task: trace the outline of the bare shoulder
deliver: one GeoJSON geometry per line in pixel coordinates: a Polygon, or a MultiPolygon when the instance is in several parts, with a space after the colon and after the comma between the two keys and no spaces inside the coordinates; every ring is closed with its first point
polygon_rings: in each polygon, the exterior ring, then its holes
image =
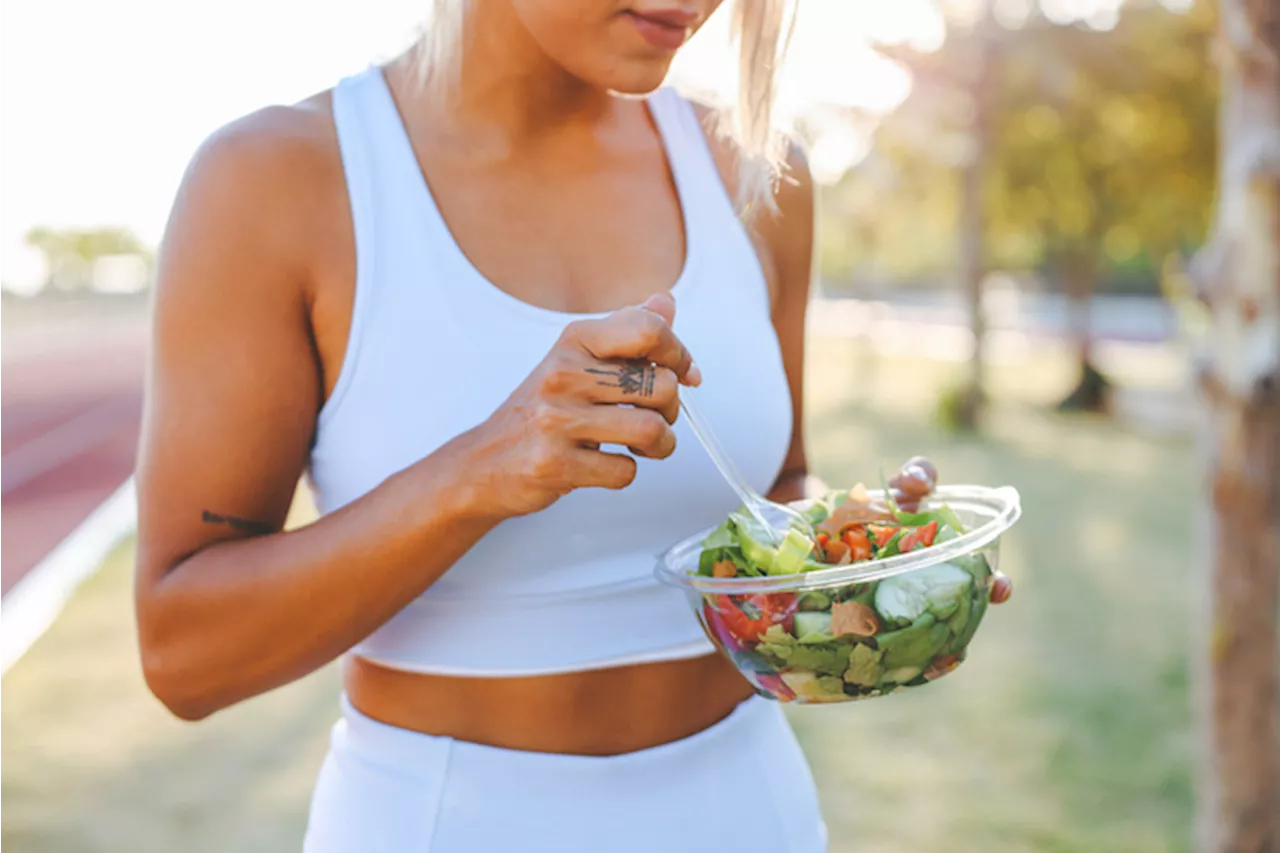
{"type": "MultiPolygon", "coordinates": [[[[775,189],[775,200],[782,218],[786,218],[788,213],[797,214],[809,207],[814,195],[814,187],[806,153],[797,139],[787,135],[783,140],[786,150],[783,173],[775,189]]],[[[717,108],[693,99],[689,100],[702,125],[712,151],[713,158],[731,195],[736,191],[736,171],[740,151],[732,139],[715,131],[721,121],[721,113],[717,108]]]]}
{"type": "MultiPolygon", "coordinates": [[[[770,288],[776,302],[781,290],[800,275],[799,269],[808,267],[812,258],[815,220],[815,189],[805,150],[797,140],[789,136],[784,141],[786,148],[784,167],[774,189],[775,211],[760,210],[748,221],[748,229],[770,282],[770,288]]],[[[731,196],[736,194],[737,168],[740,152],[733,140],[716,132],[721,116],[716,108],[691,99],[691,103],[707,136],[714,161],[731,196]]],[[[807,269],[804,280],[794,286],[808,289],[807,269]]]]}
{"type": "Polygon", "coordinates": [[[243,257],[286,264],[307,264],[318,235],[329,231],[323,220],[344,212],[345,185],[328,92],[293,105],[268,107],[238,119],[215,131],[201,144],[188,167],[174,203],[163,253],[199,251],[200,247],[232,249],[243,257]]]}
{"type": "Polygon", "coordinates": [[[193,159],[189,174],[199,175],[208,172],[242,174],[247,178],[270,178],[272,183],[289,183],[318,169],[332,168],[338,161],[337,137],[333,121],[331,93],[326,91],[295,104],[269,106],[237,119],[218,129],[205,140],[193,159]]]}

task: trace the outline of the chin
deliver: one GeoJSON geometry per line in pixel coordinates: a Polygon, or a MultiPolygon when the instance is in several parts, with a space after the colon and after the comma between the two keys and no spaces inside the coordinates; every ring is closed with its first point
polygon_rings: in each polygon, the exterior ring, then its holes
{"type": "Polygon", "coordinates": [[[633,68],[617,69],[612,73],[600,76],[596,83],[599,87],[618,94],[632,96],[645,96],[660,88],[666,79],[670,63],[662,62],[643,66],[639,63],[635,63],[633,68]]]}

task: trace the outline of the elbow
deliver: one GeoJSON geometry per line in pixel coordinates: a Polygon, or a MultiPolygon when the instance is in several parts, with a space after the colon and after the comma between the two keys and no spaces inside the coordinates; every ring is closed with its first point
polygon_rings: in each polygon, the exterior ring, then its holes
{"type": "Polygon", "coordinates": [[[143,676],[148,689],[171,714],[184,721],[195,722],[205,719],[218,709],[195,688],[189,669],[173,665],[172,656],[167,650],[155,643],[147,643],[141,643],[141,659],[143,676]]]}
{"type": "Polygon", "coordinates": [[[148,689],[171,714],[184,721],[196,722],[209,716],[220,708],[209,688],[208,679],[201,676],[202,671],[189,636],[174,620],[157,611],[158,604],[142,598],[137,603],[137,622],[140,663],[143,677],[148,689]]]}
{"type": "MultiPolygon", "coordinates": [[[[157,583],[146,583],[144,574],[135,588],[135,623],[141,673],[148,690],[176,718],[189,722],[196,722],[204,719],[219,709],[208,690],[208,679],[203,677],[198,645],[190,628],[190,619],[174,607],[175,602],[166,599],[157,583]]],[[[139,564],[140,575],[146,570],[139,564]]]]}

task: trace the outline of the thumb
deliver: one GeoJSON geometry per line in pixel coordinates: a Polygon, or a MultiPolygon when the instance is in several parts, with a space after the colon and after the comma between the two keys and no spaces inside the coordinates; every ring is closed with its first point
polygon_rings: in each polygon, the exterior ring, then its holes
{"type": "Polygon", "coordinates": [[[639,307],[657,314],[663,318],[669,325],[674,322],[675,312],[675,301],[668,292],[659,292],[646,299],[639,307]]]}

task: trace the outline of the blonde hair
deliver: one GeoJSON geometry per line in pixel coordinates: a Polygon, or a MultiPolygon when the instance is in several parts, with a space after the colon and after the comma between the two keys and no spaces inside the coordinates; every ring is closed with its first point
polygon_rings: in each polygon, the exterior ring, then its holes
{"type": "MultiPolygon", "coordinates": [[[[734,193],[740,209],[746,214],[761,207],[775,211],[774,190],[785,168],[787,148],[785,139],[773,123],[777,87],[777,74],[789,41],[795,16],[795,0],[731,0],[731,37],[738,50],[738,81],[735,105],[715,113],[717,125],[711,130],[733,141],[737,156],[734,193]]],[[[420,82],[444,96],[456,85],[460,61],[459,52],[466,36],[467,0],[432,0],[431,17],[417,45],[416,65],[420,82]]]]}

